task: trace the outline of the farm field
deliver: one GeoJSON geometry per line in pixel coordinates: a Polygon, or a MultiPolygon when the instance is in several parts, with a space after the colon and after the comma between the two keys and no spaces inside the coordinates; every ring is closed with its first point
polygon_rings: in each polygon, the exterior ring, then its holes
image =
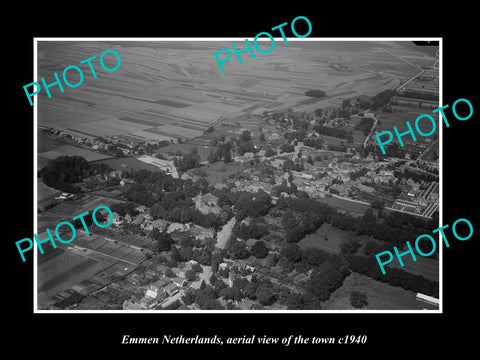
{"type": "Polygon", "coordinates": [[[48,160],[51,160],[61,156],[73,156],[75,155],[84,157],[88,162],[101,160],[104,159],[109,158],[112,156],[95,152],[69,145],[64,145],[59,147],[54,150],[50,150],[42,153],[38,153],[39,157],[44,158],[48,160]]]}
{"type": "MultiPolygon", "coordinates": [[[[334,292],[327,301],[322,304],[322,309],[329,310],[354,310],[350,303],[350,293],[353,291],[359,291],[367,295],[368,305],[363,309],[370,310],[421,310],[430,306],[420,301],[416,300],[416,293],[405,290],[399,287],[393,287],[389,285],[369,278],[363,275],[356,273],[351,273],[345,280],[342,286],[334,292]]],[[[433,310],[436,307],[429,307],[433,310]]]]}
{"type": "MultiPolygon", "coordinates": [[[[303,42],[292,40],[288,46],[275,47],[275,54],[258,56],[255,60],[245,56],[243,65],[232,60],[224,64],[226,71],[222,73],[212,53],[231,44],[219,41],[158,41],[154,42],[126,41],[41,41],[38,45],[38,76],[49,80],[54,72],[61,73],[66,66],[77,64],[85,58],[99,55],[107,49],[114,49],[121,57],[121,66],[114,72],[106,73],[98,63],[94,63],[98,77],[94,79],[86,69],[83,83],[76,89],[66,87],[64,94],[56,87],[51,87],[52,99],[42,92],[38,95],[38,121],[40,125],[75,131],[93,136],[127,135],[147,142],[178,137],[189,138],[200,136],[203,130],[220,119],[245,114],[260,114],[264,111],[292,107],[297,111],[310,110],[320,107],[338,106],[344,99],[362,95],[373,95],[383,90],[395,88],[418,70],[397,56],[408,57],[426,63],[435,61],[435,57],[421,52],[403,42],[331,42],[313,41],[303,42]],[[305,96],[304,91],[319,88],[327,92],[327,97],[318,99],[305,96]]],[[[113,55],[105,57],[106,66],[114,67],[115,61],[113,55]]]]}
{"type": "Polygon", "coordinates": [[[51,208],[40,213],[37,218],[38,222],[39,238],[45,238],[48,236],[43,229],[47,228],[54,229],[57,223],[63,220],[70,221],[75,216],[87,212],[91,213],[97,206],[104,205],[109,206],[114,203],[118,203],[120,201],[93,195],[86,195],[78,200],[67,200],[62,202],[51,208]],[[42,237],[39,235],[43,232],[42,237]]]}
{"type": "MultiPolygon", "coordinates": [[[[408,120],[413,129],[417,117],[423,114],[427,114],[431,116],[436,120],[437,128],[434,134],[430,137],[423,137],[416,134],[417,142],[415,143],[421,143],[425,145],[429,145],[425,139],[430,139],[436,135],[438,135],[439,123],[438,124],[439,119],[438,114],[432,114],[431,110],[426,108],[419,108],[419,107],[399,105],[400,106],[391,106],[398,111],[391,113],[384,113],[380,111],[377,112],[377,117],[381,122],[381,124],[377,126],[377,131],[392,131],[395,125],[400,133],[408,130],[406,123],[408,120]]],[[[431,132],[432,126],[428,119],[424,119],[419,122],[419,126],[422,131],[426,133],[431,132]]],[[[411,136],[407,135],[402,138],[405,143],[412,142],[411,136]]],[[[394,140],[399,141],[395,137],[394,140]]]]}
{"type": "Polygon", "coordinates": [[[43,179],[39,178],[37,181],[37,203],[38,209],[44,209],[45,206],[51,202],[54,198],[62,193],[62,191],[52,188],[44,184],[43,179]]]}

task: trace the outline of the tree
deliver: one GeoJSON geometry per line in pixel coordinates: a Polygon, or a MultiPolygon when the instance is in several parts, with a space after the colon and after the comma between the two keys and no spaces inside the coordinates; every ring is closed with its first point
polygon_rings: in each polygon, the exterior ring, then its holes
{"type": "Polygon", "coordinates": [[[356,239],[347,239],[340,244],[340,250],[342,254],[351,254],[351,255],[355,254],[360,247],[361,247],[361,243],[356,239]]]}
{"type": "Polygon", "coordinates": [[[194,270],[190,269],[185,272],[185,279],[190,282],[193,282],[196,278],[196,272],[194,270]]]}
{"type": "Polygon", "coordinates": [[[276,299],[276,295],[273,290],[269,287],[264,285],[259,285],[257,289],[256,290],[255,295],[259,302],[263,305],[271,305],[276,299]]]}
{"type": "Polygon", "coordinates": [[[255,299],[255,295],[258,285],[258,283],[251,281],[247,284],[246,284],[243,290],[243,294],[247,297],[251,299],[255,299]]]}
{"type": "Polygon", "coordinates": [[[357,291],[352,291],[350,295],[350,302],[353,307],[359,309],[363,308],[368,305],[368,302],[367,295],[361,292],[357,291]]]}
{"type": "Polygon", "coordinates": [[[299,262],[302,257],[302,253],[300,247],[296,244],[287,244],[281,249],[280,256],[284,257],[289,261],[293,263],[299,262]]]}
{"type": "Polygon", "coordinates": [[[203,272],[202,271],[202,266],[200,264],[196,263],[192,265],[191,268],[195,273],[203,272]]]}
{"type": "Polygon", "coordinates": [[[241,135],[240,138],[241,141],[246,142],[250,141],[252,139],[251,132],[248,130],[244,130],[241,135]]]}
{"type": "Polygon", "coordinates": [[[183,298],[182,296],[182,301],[183,301],[185,305],[190,305],[194,303],[195,301],[195,290],[194,290],[191,288],[189,288],[184,294],[183,298]]]}
{"type": "Polygon", "coordinates": [[[259,140],[260,142],[264,142],[265,140],[265,136],[263,132],[260,132],[259,136],[259,140]]]}
{"type": "Polygon", "coordinates": [[[285,230],[286,229],[290,229],[298,225],[298,222],[295,216],[291,210],[289,209],[287,209],[283,214],[281,219],[281,223],[285,230]]]}
{"type": "Polygon", "coordinates": [[[268,249],[263,241],[257,241],[251,248],[250,253],[257,258],[265,258],[268,254],[268,249]]]}
{"type": "Polygon", "coordinates": [[[171,239],[171,235],[166,232],[163,232],[159,234],[157,242],[158,242],[158,250],[161,251],[166,251],[170,250],[171,245],[174,243],[172,237],[171,239]]]}
{"type": "Polygon", "coordinates": [[[171,278],[175,277],[176,276],[174,272],[170,269],[167,269],[165,272],[165,276],[171,278]]]}
{"type": "Polygon", "coordinates": [[[231,248],[231,252],[232,254],[235,259],[245,259],[249,254],[248,250],[246,249],[246,245],[244,241],[235,241],[231,248]]]}

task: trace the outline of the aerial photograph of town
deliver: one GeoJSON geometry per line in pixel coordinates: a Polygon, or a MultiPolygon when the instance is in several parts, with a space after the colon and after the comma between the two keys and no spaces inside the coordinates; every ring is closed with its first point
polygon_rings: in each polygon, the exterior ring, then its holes
{"type": "MultiPolygon", "coordinates": [[[[375,136],[396,126],[399,132],[408,131],[406,121],[413,123],[421,114],[431,114],[439,124],[439,90],[439,42],[421,46],[410,40],[329,40],[289,41],[288,46],[279,42],[269,54],[241,53],[243,64],[233,55],[222,72],[213,53],[224,48],[245,48],[244,41],[105,39],[93,40],[43,40],[37,42],[37,76],[53,83],[55,71],[60,76],[65,68],[74,64],[83,70],[83,81],[79,87],[53,86],[37,95],[36,202],[38,239],[48,238],[45,229],[53,230],[61,221],[71,221],[77,232],[71,243],[42,244],[45,253],[36,252],[36,305],[37,310],[106,311],[291,311],[439,310],[441,276],[438,251],[430,256],[404,257],[404,267],[394,260],[386,266],[383,275],[375,255],[395,247],[406,252],[405,242],[439,227],[440,195],[440,131],[428,136],[403,136],[404,147],[394,138],[382,152],[375,136]],[[110,49],[119,54],[122,64],[114,71],[105,71],[99,62],[100,54],[110,49]],[[98,206],[107,206],[113,214],[110,226],[95,226],[91,213],[98,206]],[[94,56],[95,78],[83,60],[94,56]],[[71,218],[86,212],[90,213],[80,221],[71,218]]],[[[79,74],[70,70],[68,79],[72,84],[80,81],[79,74]]],[[[72,229],[62,226],[61,238],[72,238],[72,229]]],[[[105,66],[115,67],[115,57],[109,55],[104,58],[105,66]]],[[[106,224],[109,214],[102,211],[96,218],[106,224]]]]}

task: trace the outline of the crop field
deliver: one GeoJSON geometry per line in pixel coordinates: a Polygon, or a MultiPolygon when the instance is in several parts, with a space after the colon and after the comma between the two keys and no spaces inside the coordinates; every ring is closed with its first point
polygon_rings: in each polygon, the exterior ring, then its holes
{"type": "Polygon", "coordinates": [[[38,154],[40,158],[44,158],[48,160],[51,160],[61,156],[81,156],[85,158],[88,162],[100,160],[112,157],[111,156],[95,152],[69,145],[65,145],[58,147],[55,150],[51,150],[38,154]]]}
{"type": "MultiPolygon", "coordinates": [[[[244,114],[260,114],[264,111],[292,107],[299,111],[309,111],[319,107],[338,106],[344,99],[364,95],[373,95],[383,90],[395,88],[419,71],[412,63],[426,65],[435,61],[435,57],[421,52],[403,42],[326,42],[318,41],[298,42],[292,39],[287,46],[277,46],[271,54],[257,56],[254,60],[245,55],[243,65],[232,59],[224,64],[225,72],[221,72],[213,54],[218,49],[231,47],[231,43],[212,41],[165,41],[149,42],[135,41],[42,41],[38,43],[38,74],[48,82],[53,78],[53,72],[61,73],[65,67],[76,64],[88,57],[98,56],[94,65],[98,77],[94,79],[85,65],[83,83],[77,88],[66,88],[63,94],[56,86],[51,88],[52,98],[48,98],[44,92],[37,95],[39,124],[95,136],[127,135],[144,141],[196,137],[211,124],[221,119],[244,114]],[[115,72],[106,72],[99,66],[98,57],[106,49],[114,49],[121,57],[121,66],[115,72]],[[304,96],[305,90],[320,89],[326,91],[327,96],[321,99],[304,96]]],[[[105,57],[106,66],[115,66],[112,54],[105,57]]],[[[76,80],[72,74],[71,83],[76,80]]]]}

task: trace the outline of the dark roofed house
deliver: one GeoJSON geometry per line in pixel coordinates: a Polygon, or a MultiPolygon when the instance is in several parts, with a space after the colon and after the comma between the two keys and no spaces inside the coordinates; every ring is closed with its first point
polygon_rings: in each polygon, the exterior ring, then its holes
{"type": "Polygon", "coordinates": [[[145,218],[143,214],[138,215],[135,219],[134,219],[132,223],[136,225],[138,225],[142,224],[142,223],[145,219],[145,218]]]}

